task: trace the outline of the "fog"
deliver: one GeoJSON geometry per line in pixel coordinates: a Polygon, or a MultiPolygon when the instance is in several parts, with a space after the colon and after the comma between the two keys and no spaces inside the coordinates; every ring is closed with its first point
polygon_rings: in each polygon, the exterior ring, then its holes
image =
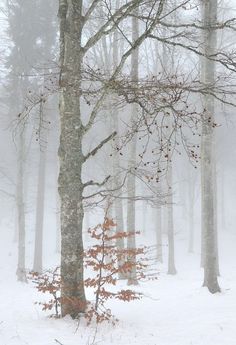
{"type": "Polygon", "coordinates": [[[142,345],[233,345],[236,341],[235,329],[236,255],[235,173],[236,169],[235,66],[235,1],[117,0],[0,0],[0,40],[1,44],[0,95],[0,289],[2,300],[0,307],[0,345],[53,345],[137,344],[142,345]]]}

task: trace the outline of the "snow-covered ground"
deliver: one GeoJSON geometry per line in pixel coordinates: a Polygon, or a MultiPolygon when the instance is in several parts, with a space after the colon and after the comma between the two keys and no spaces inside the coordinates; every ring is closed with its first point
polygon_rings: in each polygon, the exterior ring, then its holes
{"type": "Polygon", "coordinates": [[[206,289],[201,287],[202,279],[202,272],[199,268],[199,254],[188,254],[186,250],[186,242],[177,234],[177,256],[176,265],[179,273],[175,276],[166,275],[166,265],[159,266],[160,273],[158,281],[142,283],[139,289],[146,295],[142,300],[128,303],[114,302],[110,305],[114,314],[120,319],[119,323],[114,327],[108,324],[86,327],[82,320],[80,324],[76,321],[67,318],[58,320],[48,318],[34,302],[39,299],[39,294],[31,284],[22,284],[15,281],[16,248],[10,244],[11,236],[7,234],[7,229],[1,229],[0,239],[2,244],[0,254],[0,345],[90,345],[94,344],[103,345],[194,345],[236,345],[236,255],[235,251],[236,243],[236,236],[229,233],[222,234],[224,246],[221,250],[221,273],[220,284],[222,288],[222,294],[210,295],[206,289]]]}

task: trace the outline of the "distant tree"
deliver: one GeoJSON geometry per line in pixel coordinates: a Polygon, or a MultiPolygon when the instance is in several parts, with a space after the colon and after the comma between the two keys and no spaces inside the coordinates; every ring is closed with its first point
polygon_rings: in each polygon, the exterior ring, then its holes
{"type": "Polygon", "coordinates": [[[48,82],[47,77],[50,73],[52,69],[54,57],[54,53],[56,44],[57,27],[56,26],[56,16],[55,16],[57,5],[54,0],[46,1],[42,0],[38,2],[38,15],[37,19],[40,30],[40,36],[38,45],[40,49],[40,56],[39,54],[37,64],[39,72],[42,76],[41,89],[40,91],[42,95],[39,105],[39,152],[38,175],[36,211],[35,238],[34,259],[33,268],[34,272],[42,273],[43,261],[42,263],[43,251],[43,235],[44,213],[45,185],[46,163],[48,140],[48,135],[50,114],[47,108],[45,93],[47,94],[46,90],[48,82]]]}
{"type": "Polygon", "coordinates": [[[39,30],[37,26],[37,12],[32,1],[24,1],[14,0],[12,1],[7,1],[8,21],[8,33],[11,40],[12,44],[7,60],[6,66],[8,70],[7,90],[9,91],[9,100],[8,98],[9,113],[12,114],[12,120],[19,120],[16,132],[17,167],[16,182],[16,200],[18,223],[18,257],[17,278],[21,281],[26,281],[25,266],[25,200],[24,196],[25,190],[25,163],[26,159],[25,140],[25,130],[26,124],[21,119],[20,113],[23,108],[25,98],[29,89],[32,84],[30,73],[37,60],[37,55],[39,51],[37,48],[37,40],[39,37],[39,30]]]}
{"type": "MultiPolygon", "coordinates": [[[[128,170],[130,170],[127,181],[127,191],[128,195],[127,212],[127,230],[130,235],[127,239],[127,245],[128,249],[135,250],[136,246],[136,206],[135,200],[136,194],[136,178],[134,172],[134,168],[136,167],[137,145],[137,134],[135,134],[132,139],[129,149],[128,166],[128,170]]],[[[138,48],[132,51],[131,58],[131,83],[138,83],[139,73],[139,50],[138,48]]],[[[139,23],[138,18],[139,12],[138,6],[133,13],[132,24],[132,42],[136,42],[139,37],[139,23]]],[[[136,270],[136,265],[132,264],[132,269],[129,273],[128,278],[128,285],[137,285],[136,270]]],[[[139,107],[135,104],[131,104],[131,126],[134,126],[138,115],[139,107]]],[[[136,258],[131,256],[129,259],[131,262],[135,262],[136,258]]]]}

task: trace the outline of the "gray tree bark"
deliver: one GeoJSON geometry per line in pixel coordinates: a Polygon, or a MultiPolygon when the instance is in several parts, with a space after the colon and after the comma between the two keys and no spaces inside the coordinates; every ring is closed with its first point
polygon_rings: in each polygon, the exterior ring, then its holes
{"type": "Polygon", "coordinates": [[[59,194],[57,189],[56,191],[56,211],[55,215],[56,219],[56,242],[55,249],[56,253],[60,253],[61,249],[61,235],[60,228],[61,230],[60,217],[60,199],[59,194]]]}
{"type": "Polygon", "coordinates": [[[82,169],[83,163],[96,154],[104,145],[115,137],[115,131],[87,154],[83,156],[82,145],[83,137],[92,127],[111,87],[112,80],[116,78],[121,71],[130,55],[138,48],[155,28],[163,9],[163,0],[160,3],[155,18],[147,28],[126,51],[120,59],[118,66],[104,87],[91,112],[86,124],[82,124],[81,109],[81,100],[83,93],[81,82],[84,56],[105,35],[109,34],[116,29],[119,23],[138,7],[140,0],[134,0],[126,3],[122,6],[91,36],[82,47],[83,26],[96,8],[100,1],[94,0],[84,15],[82,10],[83,0],[59,0],[60,44],[60,117],[61,131],[59,153],[60,169],[58,181],[58,186],[61,203],[61,276],[62,316],[69,314],[73,317],[85,311],[86,303],[83,279],[83,252],[82,229],[84,213],[83,204],[83,189],[92,185],[102,186],[92,181],[82,183],[82,169]]]}
{"type": "MultiPolygon", "coordinates": [[[[147,210],[148,212],[147,202],[144,200],[142,203],[142,234],[145,235],[146,235],[147,227],[147,210]]],[[[143,189],[143,193],[145,193],[145,189],[143,189]]]]}
{"type": "Polygon", "coordinates": [[[17,270],[16,275],[17,273],[17,279],[22,282],[27,282],[25,264],[25,214],[24,191],[24,174],[25,152],[25,138],[24,127],[21,123],[19,126],[17,154],[17,175],[16,198],[17,209],[18,227],[18,261],[17,270]]]}
{"type": "MultiPolygon", "coordinates": [[[[201,160],[202,210],[202,236],[204,243],[203,265],[204,269],[204,281],[203,286],[206,286],[211,293],[215,293],[220,291],[220,289],[217,278],[217,259],[218,255],[217,251],[216,238],[215,209],[215,201],[216,195],[214,179],[214,147],[213,149],[214,139],[213,127],[214,119],[214,98],[209,94],[205,96],[205,109],[202,126],[201,160]]],[[[217,40],[216,30],[212,29],[211,26],[217,22],[217,4],[215,0],[206,0],[203,4],[203,25],[210,27],[204,33],[204,52],[205,58],[203,62],[204,69],[203,74],[204,82],[210,89],[215,81],[215,63],[207,58],[214,55],[216,50],[217,40]]]]}
{"type": "Polygon", "coordinates": [[[82,202],[83,184],[81,180],[83,159],[82,149],[83,127],[81,119],[81,97],[80,93],[81,87],[81,75],[82,53],[81,43],[82,31],[82,0],[68,2],[64,0],[60,0],[59,12],[60,24],[60,57],[61,68],[60,85],[61,89],[60,96],[60,117],[61,129],[59,153],[60,169],[58,181],[58,185],[61,202],[61,273],[62,285],[61,289],[62,305],[62,316],[69,314],[73,317],[77,317],[80,312],[84,312],[86,306],[86,302],[83,279],[83,246],[82,233],[84,212],[82,202]]]}
{"type": "MultiPolygon", "coordinates": [[[[116,224],[116,232],[118,233],[124,231],[124,225],[123,204],[123,200],[118,196],[122,195],[122,187],[117,198],[115,197],[114,205],[116,224]]],[[[113,175],[115,178],[114,185],[117,190],[121,184],[121,180],[119,176],[120,170],[120,158],[119,153],[115,150],[113,157],[113,175]]],[[[116,70],[119,60],[119,47],[118,43],[119,35],[116,29],[113,36],[113,70],[116,70]]],[[[115,109],[116,113],[112,117],[112,122],[113,126],[112,131],[119,133],[118,109],[115,109]]],[[[118,249],[123,250],[125,245],[124,244],[124,238],[118,238],[116,241],[116,245],[118,249]]],[[[119,255],[118,258],[118,264],[121,268],[124,263],[125,258],[119,255]]],[[[127,275],[120,271],[118,274],[119,279],[125,279],[127,275]]],[[[115,138],[115,148],[120,146],[119,136],[115,138]]],[[[116,0],[116,9],[120,8],[120,0],[116,0]]]]}
{"type": "Polygon", "coordinates": [[[168,199],[167,204],[168,202],[167,209],[167,214],[168,218],[167,223],[168,231],[167,235],[168,239],[168,271],[167,273],[171,275],[175,275],[177,272],[175,265],[175,253],[174,232],[173,211],[173,191],[172,187],[173,183],[172,179],[172,162],[169,162],[169,164],[167,174],[167,182],[169,189],[168,193],[169,193],[168,199]]]}
{"type": "MultiPolygon", "coordinates": [[[[40,150],[38,170],[38,179],[37,196],[36,215],[35,238],[34,256],[33,271],[36,272],[41,273],[43,268],[43,234],[44,212],[45,190],[45,182],[46,164],[47,142],[47,136],[45,136],[44,141],[45,145],[40,146],[40,150]]],[[[40,103],[40,115],[43,119],[43,100],[40,103]]]]}
{"type": "Polygon", "coordinates": [[[158,208],[154,208],[155,215],[156,217],[155,228],[156,226],[156,243],[157,249],[156,253],[157,261],[162,263],[163,261],[163,251],[162,234],[162,210],[161,206],[156,207],[158,208]]]}
{"type": "MultiPolygon", "coordinates": [[[[193,253],[194,251],[194,210],[195,188],[195,184],[193,179],[193,175],[189,170],[189,181],[188,185],[189,197],[189,230],[188,247],[188,251],[189,253],[193,253]]],[[[191,166],[190,169],[192,168],[191,166]]]]}
{"type": "MultiPolygon", "coordinates": [[[[136,237],[135,233],[136,229],[135,218],[135,208],[136,182],[135,176],[131,173],[129,173],[127,183],[128,196],[127,211],[127,231],[129,235],[127,239],[127,248],[131,250],[136,248],[136,237]]],[[[135,49],[132,53],[131,58],[131,77],[132,81],[138,81],[139,71],[139,49],[135,49]]],[[[130,145],[129,156],[128,170],[132,170],[136,164],[136,151],[137,137],[136,132],[130,145]]],[[[129,259],[132,263],[132,268],[128,275],[128,285],[134,285],[138,284],[137,280],[136,269],[136,260],[135,256],[130,255],[129,259]]],[[[138,7],[134,12],[134,16],[132,19],[132,41],[135,42],[139,35],[139,29],[138,20],[136,17],[138,14],[138,7]]],[[[132,104],[131,122],[135,121],[135,118],[138,110],[137,105],[132,104]]]]}

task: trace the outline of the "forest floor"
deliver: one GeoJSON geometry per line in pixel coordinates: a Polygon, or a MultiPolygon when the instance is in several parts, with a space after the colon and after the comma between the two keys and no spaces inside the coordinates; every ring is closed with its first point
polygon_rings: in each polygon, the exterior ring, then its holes
{"type": "Polygon", "coordinates": [[[156,266],[160,273],[157,281],[140,284],[138,289],[146,295],[142,300],[128,303],[120,302],[113,302],[109,306],[120,321],[114,326],[108,324],[86,327],[82,320],[80,324],[68,317],[58,320],[49,318],[34,302],[40,299],[39,294],[32,284],[24,284],[16,282],[15,276],[16,254],[15,256],[16,246],[7,246],[7,233],[0,232],[0,239],[1,243],[0,258],[0,345],[56,345],[60,344],[67,345],[136,345],[236,345],[236,236],[229,233],[223,234],[220,259],[221,276],[219,280],[223,292],[212,296],[206,289],[201,287],[203,273],[199,266],[199,253],[188,254],[186,248],[186,241],[179,235],[177,236],[176,251],[176,265],[179,273],[174,276],[167,276],[165,264],[156,266]]]}

